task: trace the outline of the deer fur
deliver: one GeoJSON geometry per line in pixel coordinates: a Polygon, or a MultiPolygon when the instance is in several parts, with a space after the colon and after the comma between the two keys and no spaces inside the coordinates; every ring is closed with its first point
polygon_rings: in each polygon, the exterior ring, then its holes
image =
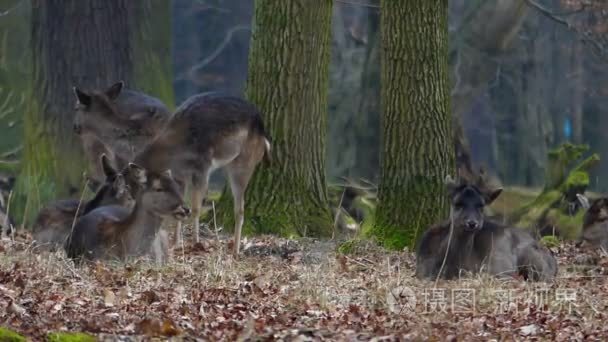
{"type": "Polygon", "coordinates": [[[73,259],[95,260],[100,259],[116,259],[125,260],[130,257],[135,257],[148,255],[159,241],[158,234],[164,217],[171,217],[180,220],[188,216],[190,211],[184,204],[182,194],[169,169],[159,172],[151,172],[135,164],[130,163],[127,168],[128,176],[139,184],[137,192],[134,209],[130,210],[124,207],[113,205],[99,207],[79,219],[70,238],[65,246],[68,256],[73,259]]]}
{"type": "Polygon", "coordinates": [[[527,280],[540,281],[548,281],[554,278],[557,272],[557,263],[550,251],[538,243],[528,231],[503,225],[484,218],[483,209],[498,197],[502,189],[490,189],[484,182],[483,171],[475,181],[463,178],[457,183],[450,178],[445,179],[451,204],[451,216],[448,220],[435,225],[425,231],[417,248],[417,262],[416,277],[426,279],[444,278],[449,279],[459,277],[462,271],[475,273],[484,272],[500,277],[520,276],[527,280]]]}
{"type": "Polygon", "coordinates": [[[73,126],[75,133],[79,135],[86,155],[90,163],[91,177],[91,182],[94,190],[103,177],[97,163],[101,154],[105,154],[119,169],[123,169],[126,165],[161,129],[166,123],[170,116],[170,110],[159,100],[143,93],[123,88],[125,84],[121,81],[116,83],[104,90],[85,91],[77,87],[73,87],[76,98],[75,114],[73,126]]]}
{"type": "Polygon", "coordinates": [[[63,245],[67,239],[77,218],[85,215],[96,208],[101,206],[114,204],[122,206],[130,209],[134,203],[129,187],[123,175],[114,168],[106,155],[102,154],[100,158],[101,167],[105,176],[105,180],[93,198],[82,203],[77,199],[58,200],[41,209],[37,216],[33,228],[33,237],[36,244],[39,248],[52,250],[63,245]]]}
{"type": "Polygon", "coordinates": [[[606,251],[608,251],[608,198],[604,197],[597,198],[590,203],[589,199],[581,194],[577,194],[577,200],[581,203],[581,207],[586,210],[583,219],[583,223],[581,233],[577,241],[577,246],[583,246],[583,244],[587,244],[593,247],[598,247],[602,248],[606,251]]]}
{"type": "Polygon", "coordinates": [[[209,175],[217,169],[223,169],[230,184],[234,201],[235,236],[234,253],[239,255],[241,232],[244,219],[244,198],[246,189],[256,167],[263,158],[270,161],[270,139],[265,131],[260,112],[254,105],[240,98],[216,93],[206,93],[190,97],[177,109],[165,128],[135,159],[135,163],[149,170],[156,171],[169,168],[173,170],[183,190],[187,184],[191,185],[191,198],[195,239],[199,241],[199,220],[203,198],[207,195],[209,175]]]}

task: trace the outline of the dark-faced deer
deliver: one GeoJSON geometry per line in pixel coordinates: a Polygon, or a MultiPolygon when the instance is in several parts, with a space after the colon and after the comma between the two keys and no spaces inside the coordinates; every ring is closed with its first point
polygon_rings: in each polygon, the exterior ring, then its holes
{"type": "Polygon", "coordinates": [[[244,219],[244,197],[247,186],[257,165],[264,157],[270,158],[270,140],[265,130],[259,110],[252,104],[240,98],[214,93],[207,93],[194,96],[186,100],[176,111],[165,128],[135,159],[135,163],[146,169],[156,172],[166,169],[174,170],[175,177],[182,182],[182,190],[186,184],[191,184],[194,232],[196,240],[199,241],[199,219],[203,199],[207,192],[209,176],[215,170],[220,168],[225,171],[230,184],[234,201],[235,236],[234,253],[238,255],[240,245],[241,231],[244,219]]]}
{"type": "Polygon", "coordinates": [[[95,187],[103,178],[97,163],[101,154],[106,154],[120,170],[157,134],[167,121],[170,116],[170,111],[160,100],[142,93],[124,88],[123,82],[118,82],[105,90],[96,90],[88,92],[74,86],[74,91],[77,100],[74,122],[74,132],[79,135],[83,145],[85,153],[91,164],[91,181],[95,187]]]}
{"type": "Polygon", "coordinates": [[[170,171],[152,172],[130,163],[127,168],[128,176],[139,184],[134,207],[131,211],[124,207],[112,205],[100,207],[90,212],[79,219],[66,246],[68,257],[75,259],[95,260],[100,259],[124,259],[145,255],[151,252],[164,217],[172,217],[179,220],[186,218],[191,211],[185,206],[181,192],[170,171]]]}
{"type": "Polygon", "coordinates": [[[586,211],[583,218],[583,224],[580,236],[576,244],[580,246],[584,244],[588,244],[593,247],[599,247],[608,252],[608,198],[603,197],[595,199],[590,203],[588,199],[583,195],[577,194],[578,201],[581,203],[581,207],[586,211]]]}
{"type": "Polygon", "coordinates": [[[88,213],[98,207],[111,204],[123,206],[130,209],[134,203],[131,193],[124,176],[113,167],[106,156],[102,154],[100,161],[105,176],[105,180],[95,195],[92,199],[81,203],[79,199],[58,200],[41,209],[35,221],[33,228],[33,236],[37,246],[44,249],[53,249],[64,244],[68,237],[77,218],[88,213]]]}
{"type": "Polygon", "coordinates": [[[448,279],[458,277],[462,271],[477,273],[483,271],[496,276],[504,277],[521,276],[525,279],[536,281],[548,281],[556,275],[557,263],[551,252],[539,244],[530,233],[521,229],[501,225],[484,218],[484,208],[498,197],[502,189],[490,189],[486,185],[481,174],[476,182],[463,179],[457,183],[450,178],[446,179],[447,188],[451,204],[451,218],[430,228],[423,234],[417,250],[417,277],[434,279],[438,277],[448,279]]]}

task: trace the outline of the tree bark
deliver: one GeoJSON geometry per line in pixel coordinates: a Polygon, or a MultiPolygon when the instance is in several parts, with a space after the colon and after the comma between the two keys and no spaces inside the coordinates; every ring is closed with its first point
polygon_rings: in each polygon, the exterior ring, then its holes
{"type": "Polygon", "coordinates": [[[382,34],[382,118],[381,179],[379,187],[379,197],[376,220],[370,232],[385,246],[391,248],[402,248],[407,245],[412,247],[416,239],[426,227],[447,216],[449,206],[443,183],[446,175],[453,174],[454,156],[452,146],[451,123],[448,82],[448,42],[447,1],[386,1],[382,2],[381,24],[382,34]]]}
{"type": "Polygon", "coordinates": [[[250,49],[249,74],[246,90],[247,98],[261,109],[267,130],[272,138],[272,165],[259,167],[252,180],[246,198],[245,230],[264,233],[295,234],[311,236],[326,236],[331,234],[331,221],[325,178],[327,103],[330,30],[332,10],[332,0],[300,1],[285,1],[257,0],[255,4],[254,30],[250,49]]]}
{"type": "Polygon", "coordinates": [[[139,0],[132,3],[135,8],[134,16],[130,22],[130,32],[133,43],[131,49],[133,57],[134,79],[134,85],[138,90],[161,99],[169,108],[174,108],[175,100],[173,86],[173,79],[171,53],[171,37],[172,33],[171,22],[171,2],[164,0],[139,0]]]}
{"type": "Polygon", "coordinates": [[[24,148],[24,165],[20,178],[27,179],[28,188],[24,190],[28,197],[27,207],[33,209],[54,195],[65,195],[78,192],[82,186],[81,181],[85,163],[80,145],[72,131],[74,100],[72,87],[76,85],[87,88],[106,87],[119,79],[131,82],[133,78],[129,34],[129,18],[132,13],[129,1],[32,0],[31,44],[33,61],[33,80],[31,108],[26,111],[24,122],[25,141],[24,148]]]}
{"type": "Polygon", "coordinates": [[[119,80],[123,80],[130,87],[138,88],[160,98],[169,105],[173,105],[173,96],[170,67],[170,27],[169,2],[154,0],[135,1],[125,0],[108,1],[104,0],[32,0],[31,44],[34,75],[31,106],[26,112],[24,120],[25,143],[24,148],[24,166],[21,171],[22,192],[27,198],[24,215],[29,216],[45,201],[54,197],[80,192],[82,188],[82,177],[85,166],[82,149],[72,129],[75,102],[72,87],[76,85],[85,89],[104,89],[119,80]]]}

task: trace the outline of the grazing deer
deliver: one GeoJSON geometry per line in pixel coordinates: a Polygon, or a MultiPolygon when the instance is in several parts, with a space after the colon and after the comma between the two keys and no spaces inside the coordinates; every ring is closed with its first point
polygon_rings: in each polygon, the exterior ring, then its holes
{"type": "Polygon", "coordinates": [[[587,198],[583,195],[577,194],[578,201],[581,203],[582,208],[586,210],[583,219],[583,224],[581,233],[576,245],[580,246],[584,243],[587,243],[592,246],[601,248],[608,252],[608,198],[603,197],[595,199],[591,204],[587,198]]]}
{"type": "Polygon", "coordinates": [[[119,169],[123,169],[128,161],[133,160],[134,156],[157,134],[167,121],[170,116],[170,111],[160,100],[145,94],[124,88],[123,82],[117,82],[106,90],[86,92],[74,86],[74,92],[77,100],[75,116],[73,126],[74,132],[79,135],[83,145],[85,153],[90,163],[91,179],[94,189],[104,177],[97,163],[101,154],[106,154],[119,169]]]}
{"type": "Polygon", "coordinates": [[[75,259],[95,260],[116,258],[124,260],[130,257],[142,256],[150,253],[153,246],[158,241],[157,237],[163,218],[170,216],[176,219],[181,220],[187,217],[190,211],[185,205],[178,185],[169,170],[158,172],[149,171],[135,164],[129,163],[127,169],[128,177],[139,183],[134,208],[130,210],[124,207],[113,205],[99,207],[80,218],[77,223],[70,238],[65,246],[68,257],[75,259]]]}
{"type": "Polygon", "coordinates": [[[448,176],[446,183],[451,205],[451,219],[429,228],[422,237],[417,250],[417,263],[416,276],[420,278],[435,278],[439,277],[447,279],[458,277],[461,271],[479,272],[484,271],[496,276],[506,277],[519,275],[527,280],[548,281],[557,274],[557,263],[551,252],[539,244],[529,232],[516,228],[501,225],[484,218],[484,207],[493,202],[503,189],[491,189],[486,186],[482,171],[476,181],[470,181],[462,178],[458,184],[448,176]]]}
{"type": "Polygon", "coordinates": [[[52,203],[39,211],[33,227],[33,236],[36,243],[40,248],[52,250],[65,243],[77,218],[86,214],[96,208],[101,206],[113,204],[130,208],[134,205],[129,186],[126,182],[125,177],[113,167],[105,154],[102,154],[100,161],[105,177],[105,181],[91,200],[82,203],[76,199],[59,200],[52,203]]]}
{"type": "Polygon", "coordinates": [[[234,253],[238,256],[240,245],[241,231],[244,219],[244,197],[247,186],[258,163],[264,158],[270,161],[270,139],[265,130],[259,110],[252,104],[240,98],[216,93],[206,93],[190,97],[178,108],[164,129],[135,159],[135,163],[148,170],[156,172],[166,169],[174,170],[175,176],[180,182],[182,190],[187,183],[191,185],[191,198],[195,239],[199,242],[199,219],[203,199],[207,192],[209,176],[214,170],[222,168],[226,172],[231,188],[234,201],[235,236],[234,253]]]}

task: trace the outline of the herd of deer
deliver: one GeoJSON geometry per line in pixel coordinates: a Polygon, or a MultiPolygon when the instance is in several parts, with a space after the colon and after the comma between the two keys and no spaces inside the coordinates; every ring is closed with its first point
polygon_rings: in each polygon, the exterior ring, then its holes
{"type": "Polygon", "coordinates": [[[237,256],[244,217],[244,194],[248,183],[257,165],[264,159],[270,159],[270,139],[265,130],[260,113],[255,106],[240,98],[216,93],[205,93],[188,98],[172,115],[161,101],[139,92],[123,89],[123,82],[118,82],[104,91],[85,91],[74,87],[77,100],[75,109],[74,130],[80,138],[91,169],[90,183],[96,194],[92,199],[83,203],[78,200],[66,200],[54,202],[40,211],[33,227],[34,241],[42,248],[64,247],[69,257],[88,260],[132,257],[153,254],[158,261],[166,257],[169,246],[167,235],[161,228],[164,218],[172,217],[178,220],[176,236],[181,238],[181,221],[190,215],[190,209],[186,207],[183,197],[188,187],[191,194],[194,234],[197,240],[200,213],[210,174],[221,167],[226,173],[234,197],[235,233],[234,252],[237,256]]]}
{"type": "MultiPolygon", "coordinates": [[[[171,246],[164,224],[166,217],[177,220],[173,245],[180,242],[182,221],[191,215],[195,239],[199,239],[198,229],[202,203],[207,192],[209,176],[215,169],[223,169],[230,184],[234,201],[234,254],[238,257],[244,214],[244,193],[256,167],[263,160],[270,162],[271,139],[265,130],[260,111],[252,104],[240,98],[216,93],[199,94],[188,99],[172,114],[161,101],[145,94],[124,88],[121,81],[104,90],[86,91],[74,87],[76,99],[74,131],[79,137],[90,164],[89,186],[95,191],[95,196],[88,201],[64,200],[53,202],[39,212],[33,228],[33,236],[37,247],[48,249],[64,248],[71,259],[90,260],[153,256],[159,261],[166,259],[171,246]],[[191,195],[192,212],[187,208],[183,197],[187,190],[191,195]]],[[[492,203],[503,189],[490,187],[483,172],[475,172],[459,172],[458,182],[449,177],[445,180],[452,207],[449,219],[427,229],[418,244],[416,276],[420,278],[456,278],[467,272],[486,272],[499,277],[519,277],[535,281],[549,281],[557,275],[557,262],[551,251],[545,247],[526,230],[497,223],[484,217],[484,207],[492,203]]],[[[579,200],[586,211],[581,240],[608,249],[608,199],[598,199],[591,204],[580,194],[579,200]]]]}

